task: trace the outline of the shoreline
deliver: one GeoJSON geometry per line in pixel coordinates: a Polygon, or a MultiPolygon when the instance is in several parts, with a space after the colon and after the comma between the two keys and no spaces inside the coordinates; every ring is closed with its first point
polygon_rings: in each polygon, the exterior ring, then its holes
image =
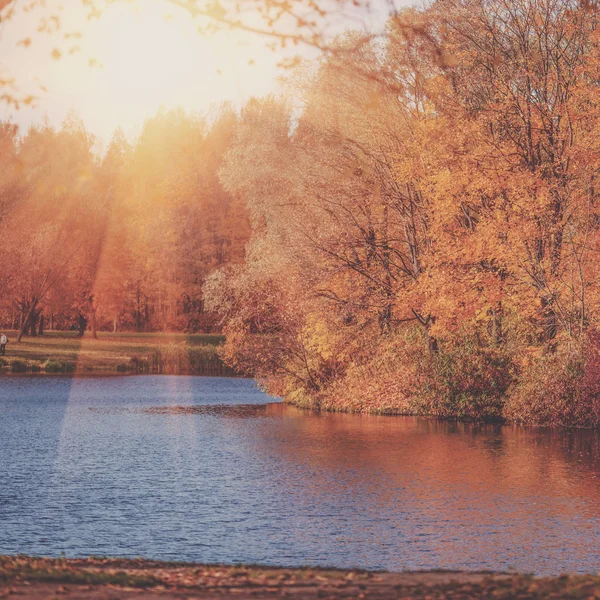
{"type": "Polygon", "coordinates": [[[80,370],[59,372],[35,371],[13,371],[0,367],[0,381],[3,377],[12,378],[66,378],[70,379],[103,377],[107,378],[120,377],[146,377],[150,376],[167,377],[182,377],[215,378],[252,379],[254,378],[241,375],[217,374],[205,375],[201,375],[193,373],[166,373],[140,372],[130,371],[104,370],[100,369],[94,370],[80,370]]]}
{"type": "MultiPolygon", "coordinates": [[[[571,426],[549,426],[512,421],[505,419],[484,419],[478,420],[461,417],[444,416],[432,414],[407,413],[400,411],[387,410],[355,411],[348,409],[336,409],[328,407],[318,407],[281,399],[277,401],[274,397],[272,404],[281,404],[306,413],[323,414],[353,415],[363,417],[372,417],[413,418],[459,424],[506,427],[521,427],[532,429],[578,431],[587,431],[594,432],[600,430],[595,428],[571,426]]],[[[42,370],[30,371],[14,371],[0,366],[0,381],[5,377],[10,379],[61,378],[71,379],[133,377],[146,377],[150,376],[167,377],[188,377],[228,379],[254,379],[253,377],[237,374],[202,374],[182,372],[175,373],[161,372],[150,372],[122,371],[106,369],[78,369],[74,371],[54,372],[47,372],[42,370]]]]}
{"type": "Polygon", "coordinates": [[[24,338],[19,344],[15,341],[15,332],[8,332],[9,341],[5,355],[0,356],[0,373],[23,374],[61,374],[65,375],[98,374],[161,374],[178,375],[235,376],[235,372],[224,364],[218,354],[218,348],[224,341],[223,336],[216,334],[149,333],[114,333],[100,332],[97,339],[87,335],[82,337],[73,332],[57,331],[47,331],[44,335],[24,338]]]}
{"type": "MultiPolygon", "coordinates": [[[[247,378],[222,362],[218,350],[226,338],[218,334],[152,333],[123,332],[119,333],[100,332],[97,340],[88,335],[81,337],[73,332],[51,330],[40,336],[25,338],[18,345],[15,340],[16,332],[8,332],[9,342],[6,355],[0,357],[0,377],[34,377],[61,376],[74,378],[81,377],[109,377],[143,375],[160,375],[199,377],[247,378]]],[[[321,403],[319,398],[289,395],[283,402],[299,409],[318,412],[378,416],[411,417],[434,419],[449,422],[486,424],[504,426],[548,427],[552,426],[534,422],[525,415],[521,418],[512,419],[520,415],[491,415],[473,418],[463,414],[440,414],[407,410],[407,406],[394,406],[394,401],[382,406],[359,402],[347,403],[330,401],[321,403]]],[[[586,423],[554,424],[553,429],[585,430],[598,431],[596,427],[582,426],[586,423]]]]}
{"type": "Polygon", "coordinates": [[[72,599],[79,598],[107,598],[107,593],[113,598],[160,598],[164,599],[187,598],[274,598],[285,597],[293,599],[324,598],[371,598],[380,600],[396,598],[430,599],[519,598],[538,599],[550,597],[557,599],[600,597],[600,576],[578,575],[536,578],[530,575],[507,573],[440,571],[389,572],[312,567],[292,568],[251,565],[212,565],[133,559],[86,558],[76,559],[55,559],[20,556],[0,556],[0,598],[17,596],[23,600],[32,600],[39,597],[72,599]]]}

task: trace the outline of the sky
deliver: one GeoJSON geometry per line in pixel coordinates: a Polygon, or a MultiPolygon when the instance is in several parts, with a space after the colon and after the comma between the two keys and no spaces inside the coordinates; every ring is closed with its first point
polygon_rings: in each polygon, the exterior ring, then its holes
{"type": "MultiPolygon", "coordinates": [[[[0,21],[0,79],[15,79],[16,94],[37,96],[34,106],[17,108],[4,102],[0,103],[0,120],[14,120],[24,132],[31,124],[47,119],[52,125],[59,125],[71,110],[80,116],[89,130],[105,144],[119,125],[128,137],[133,138],[138,134],[145,119],[161,108],[181,107],[190,112],[208,113],[224,101],[239,106],[253,96],[261,96],[278,91],[278,81],[287,72],[278,65],[282,59],[298,53],[297,49],[285,53],[269,49],[265,37],[246,32],[223,30],[210,34],[198,32],[198,26],[207,26],[207,21],[196,21],[168,0],[125,0],[110,3],[99,18],[89,19],[90,7],[81,0],[13,0],[3,11],[13,10],[12,17],[0,21]]],[[[352,14],[344,13],[330,26],[334,32],[358,28],[379,29],[383,26],[389,7],[388,0],[371,0],[372,6],[368,13],[352,14]]],[[[299,49],[303,57],[311,59],[319,56],[315,50],[299,49]]],[[[395,0],[396,8],[411,4],[411,0],[395,0]]]]}

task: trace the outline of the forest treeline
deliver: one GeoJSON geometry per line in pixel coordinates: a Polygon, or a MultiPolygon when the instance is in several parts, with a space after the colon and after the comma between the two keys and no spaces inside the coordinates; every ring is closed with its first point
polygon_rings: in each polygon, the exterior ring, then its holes
{"type": "Polygon", "coordinates": [[[407,10],[392,19],[382,39],[367,41],[349,33],[319,65],[300,66],[290,79],[287,100],[257,100],[246,106],[219,176],[227,192],[245,199],[253,226],[244,265],[231,265],[212,274],[205,286],[208,307],[225,316],[226,361],[263,381],[267,389],[301,405],[325,409],[435,415],[479,419],[506,419],[536,424],[594,426],[600,425],[600,199],[600,40],[598,3],[592,0],[438,0],[421,10],[407,10]]]}
{"type": "Polygon", "coordinates": [[[23,135],[8,122],[0,128],[0,240],[3,246],[0,267],[0,320],[3,327],[17,329],[21,335],[41,335],[45,329],[78,329],[82,335],[87,328],[95,338],[98,330],[211,332],[219,328],[217,315],[205,310],[201,287],[208,273],[221,266],[242,260],[251,228],[244,203],[224,190],[217,175],[239,118],[232,109],[224,106],[215,119],[208,120],[178,111],[162,111],[146,121],[137,140],[130,144],[121,131],[117,131],[104,153],[98,151],[98,143],[74,113],[69,116],[58,130],[48,125],[35,126],[23,135]]]}
{"type": "Polygon", "coordinates": [[[39,331],[41,316],[62,328],[78,320],[92,328],[196,331],[222,327],[226,337],[222,357],[239,371],[257,377],[270,392],[302,405],[324,409],[518,421],[536,424],[594,426],[600,425],[600,28],[600,8],[595,0],[437,0],[424,9],[409,9],[394,16],[382,36],[372,39],[348,32],[322,60],[298,65],[289,74],[284,95],[252,100],[238,111],[226,108],[211,122],[177,112],[163,112],[147,121],[137,142],[130,144],[118,133],[100,159],[83,125],[71,117],[60,130],[40,126],[21,136],[6,124],[2,130],[0,186],[3,259],[0,265],[3,318],[25,333],[39,331]]]}

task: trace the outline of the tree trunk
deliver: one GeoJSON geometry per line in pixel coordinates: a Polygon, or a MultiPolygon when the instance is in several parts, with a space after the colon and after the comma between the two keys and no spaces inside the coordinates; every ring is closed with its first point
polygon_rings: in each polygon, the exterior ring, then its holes
{"type": "Polygon", "coordinates": [[[39,314],[35,310],[31,313],[30,317],[30,321],[29,326],[30,334],[33,338],[37,336],[37,325],[39,314]]]}
{"type": "Polygon", "coordinates": [[[54,330],[54,314],[51,314],[51,318],[50,329],[53,330],[54,330]]]}
{"type": "Polygon", "coordinates": [[[438,342],[436,338],[428,335],[428,348],[430,353],[435,354],[438,352],[439,348],[438,342]]]}
{"type": "Polygon", "coordinates": [[[435,317],[429,317],[427,321],[428,321],[425,327],[425,331],[428,347],[429,352],[432,354],[437,354],[439,350],[439,346],[438,341],[436,337],[430,334],[430,328],[431,324],[435,321],[435,317]]]}
{"type": "Polygon", "coordinates": [[[78,336],[83,337],[85,333],[85,331],[87,327],[87,320],[83,314],[79,314],[79,331],[78,336]]]}
{"type": "Polygon", "coordinates": [[[118,328],[118,318],[119,317],[115,316],[113,322],[113,333],[116,333],[118,328]]]}
{"type": "Polygon", "coordinates": [[[149,309],[148,300],[147,296],[145,296],[144,303],[144,330],[149,322],[149,309]]]}
{"type": "Polygon", "coordinates": [[[35,310],[38,301],[36,300],[31,303],[31,304],[27,312],[22,321],[17,338],[17,343],[21,342],[23,336],[25,332],[26,326],[27,328],[30,322],[31,316],[35,310]]]}
{"type": "Polygon", "coordinates": [[[543,339],[544,342],[550,342],[555,339],[558,331],[558,318],[551,299],[543,298],[542,297],[541,302],[542,307],[543,339]]]}
{"type": "Polygon", "coordinates": [[[41,314],[40,316],[38,333],[40,336],[44,334],[44,325],[45,321],[44,314],[41,314]]]}
{"type": "Polygon", "coordinates": [[[501,346],[504,340],[504,337],[502,323],[502,305],[499,303],[498,307],[489,311],[491,318],[489,325],[489,332],[492,339],[492,343],[497,346],[501,346]]]}
{"type": "Polygon", "coordinates": [[[90,312],[90,322],[91,334],[93,339],[97,339],[98,338],[97,333],[96,312],[95,308],[92,308],[90,312]]]}
{"type": "Polygon", "coordinates": [[[140,301],[140,290],[138,285],[137,292],[137,296],[136,301],[137,299],[136,312],[136,329],[138,333],[141,331],[141,319],[140,308],[141,310],[140,301]]]}

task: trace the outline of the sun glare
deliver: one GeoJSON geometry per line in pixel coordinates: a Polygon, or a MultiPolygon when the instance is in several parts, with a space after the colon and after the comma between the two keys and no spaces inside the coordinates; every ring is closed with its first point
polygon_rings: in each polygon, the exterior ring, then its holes
{"type": "Polygon", "coordinates": [[[139,96],[151,95],[155,97],[164,97],[166,89],[179,87],[182,83],[192,85],[195,72],[200,70],[203,60],[192,51],[188,33],[184,31],[180,24],[167,23],[157,14],[122,15],[116,20],[114,32],[111,38],[102,40],[102,53],[108,78],[113,86],[121,92],[128,95],[139,96]]]}
{"type": "Polygon", "coordinates": [[[130,101],[144,102],[148,100],[171,103],[178,100],[188,103],[194,98],[198,106],[216,99],[215,91],[227,82],[220,82],[221,58],[235,59],[235,44],[231,44],[233,49],[228,57],[222,57],[223,45],[221,40],[204,38],[194,31],[194,24],[178,19],[167,19],[158,9],[135,13],[124,6],[111,17],[110,36],[106,35],[106,25],[96,38],[104,80],[114,94],[122,94],[130,101]]]}
{"type": "MultiPolygon", "coordinates": [[[[72,108],[82,117],[92,132],[106,139],[117,126],[121,126],[132,135],[136,133],[146,117],[154,114],[159,107],[181,107],[187,110],[202,112],[214,104],[229,101],[239,105],[250,97],[268,94],[275,89],[280,56],[265,47],[264,41],[251,34],[229,30],[207,35],[198,32],[200,22],[192,20],[184,11],[174,10],[162,2],[116,4],[108,7],[100,19],[88,20],[86,11],[79,3],[61,13],[61,30],[43,38],[33,36],[40,16],[20,15],[0,42],[0,46],[11,53],[10,69],[20,73],[20,81],[28,83],[27,91],[39,96],[36,106],[11,114],[12,108],[4,108],[7,114],[25,126],[47,114],[51,122],[58,124],[72,108]],[[35,43],[18,45],[20,41],[35,38],[35,43]],[[82,36],[69,37],[72,32],[81,32],[82,36]]],[[[51,15],[56,7],[48,6],[46,14],[51,15]]]]}

